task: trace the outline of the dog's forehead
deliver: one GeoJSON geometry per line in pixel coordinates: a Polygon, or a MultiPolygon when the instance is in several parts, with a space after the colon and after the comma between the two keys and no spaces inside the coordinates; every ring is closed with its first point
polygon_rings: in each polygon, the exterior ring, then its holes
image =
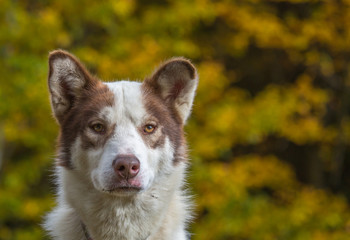
{"type": "Polygon", "coordinates": [[[116,121],[122,120],[126,117],[130,118],[135,121],[140,120],[147,114],[144,104],[143,100],[141,84],[140,82],[120,81],[116,82],[111,82],[105,83],[114,96],[114,106],[104,110],[108,111],[110,116],[116,121]]]}

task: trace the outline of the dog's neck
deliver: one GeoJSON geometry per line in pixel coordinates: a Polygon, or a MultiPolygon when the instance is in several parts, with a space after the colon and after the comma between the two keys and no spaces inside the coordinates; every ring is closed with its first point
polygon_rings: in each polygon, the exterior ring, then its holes
{"type": "Polygon", "coordinates": [[[86,240],[113,239],[126,239],[125,236],[129,236],[133,239],[144,239],[146,240],[151,233],[151,229],[154,229],[156,221],[157,222],[161,223],[162,214],[157,214],[158,210],[153,207],[159,205],[159,200],[152,196],[144,201],[139,200],[135,201],[121,201],[109,199],[109,200],[104,199],[104,202],[89,203],[84,206],[74,206],[79,216],[81,216],[82,228],[86,240]],[[87,206],[89,206],[90,211],[87,210],[87,206]],[[141,222],[143,224],[134,224],[141,222]]]}
{"type": "MultiPolygon", "coordinates": [[[[84,233],[85,239],[88,240],[93,240],[90,235],[87,229],[85,224],[82,222],[81,221],[81,226],[84,233]]],[[[147,240],[150,235],[150,234],[144,239],[142,240],[147,240]]]]}

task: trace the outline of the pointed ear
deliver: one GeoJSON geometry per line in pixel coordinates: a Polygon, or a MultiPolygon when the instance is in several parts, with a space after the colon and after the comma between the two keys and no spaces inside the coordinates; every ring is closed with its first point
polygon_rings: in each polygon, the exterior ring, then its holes
{"type": "Polygon", "coordinates": [[[87,89],[93,85],[96,81],[89,73],[83,65],[72,55],[67,52],[60,50],[55,50],[49,54],[49,71],[48,82],[51,102],[52,108],[54,115],[60,124],[62,121],[64,116],[74,104],[74,103],[84,89],[87,89]]]}
{"type": "Polygon", "coordinates": [[[190,114],[192,106],[196,88],[198,84],[198,76],[195,68],[189,60],[182,58],[174,58],[169,60],[160,66],[154,73],[151,77],[145,80],[143,84],[154,93],[159,95],[165,102],[168,106],[174,108],[177,113],[184,124],[190,114]]]}

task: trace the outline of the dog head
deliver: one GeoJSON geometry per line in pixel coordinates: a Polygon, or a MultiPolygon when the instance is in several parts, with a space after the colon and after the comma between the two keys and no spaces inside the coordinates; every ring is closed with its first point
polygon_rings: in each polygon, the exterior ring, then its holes
{"type": "Polygon", "coordinates": [[[51,102],[54,115],[60,126],[59,148],[58,152],[57,163],[69,171],[74,171],[91,183],[94,188],[103,192],[115,194],[135,193],[149,188],[162,175],[170,174],[180,164],[186,161],[186,146],[183,131],[183,127],[190,113],[198,81],[196,70],[188,60],[181,58],[173,58],[163,64],[155,71],[151,77],[145,79],[143,83],[127,81],[121,81],[105,83],[90,74],[82,64],[72,55],[63,51],[59,50],[51,53],[49,57],[49,75],[48,79],[51,102]]]}

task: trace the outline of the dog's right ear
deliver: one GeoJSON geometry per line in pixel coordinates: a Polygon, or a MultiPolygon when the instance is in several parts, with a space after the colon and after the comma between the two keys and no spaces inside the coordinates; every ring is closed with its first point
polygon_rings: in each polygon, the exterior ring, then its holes
{"type": "Polygon", "coordinates": [[[76,100],[81,94],[84,89],[88,89],[94,85],[95,85],[96,81],[79,61],[79,60],[72,55],[67,52],[60,50],[55,50],[49,54],[49,71],[48,82],[50,94],[51,104],[53,111],[54,115],[60,124],[61,123],[65,114],[72,108],[76,100]]]}

